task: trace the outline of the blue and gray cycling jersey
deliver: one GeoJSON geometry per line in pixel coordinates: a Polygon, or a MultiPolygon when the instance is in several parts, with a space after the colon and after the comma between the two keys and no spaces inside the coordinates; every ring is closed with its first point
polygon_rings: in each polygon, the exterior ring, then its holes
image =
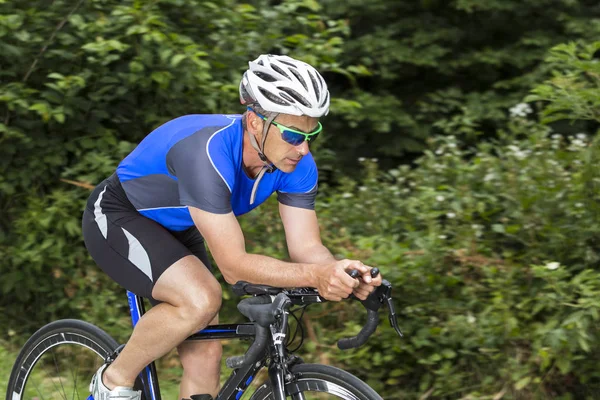
{"type": "Polygon", "coordinates": [[[172,230],[184,230],[194,225],[187,206],[192,206],[208,212],[222,214],[233,212],[237,216],[248,212],[265,201],[273,192],[277,192],[279,202],[294,207],[313,209],[317,190],[318,170],[310,153],[299,162],[292,173],[284,173],[278,170],[264,175],[258,187],[254,204],[249,203],[254,180],[248,177],[243,167],[242,153],[243,147],[243,131],[240,115],[187,115],[167,122],[150,133],[118,166],[117,174],[129,200],[141,214],[172,230]]]}

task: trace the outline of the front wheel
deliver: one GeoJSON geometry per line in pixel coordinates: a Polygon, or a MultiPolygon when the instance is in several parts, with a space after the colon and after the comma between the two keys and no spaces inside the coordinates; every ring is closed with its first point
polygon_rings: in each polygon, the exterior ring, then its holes
{"type": "Polygon", "coordinates": [[[89,323],[78,320],[60,320],[48,324],[41,328],[26,342],[17,358],[12,370],[8,385],[6,400],[55,399],[84,399],[88,397],[90,380],[92,376],[105,360],[118,346],[117,342],[109,335],[99,328],[89,323]]]}
{"type": "MultiPolygon", "coordinates": [[[[351,374],[335,367],[315,364],[298,364],[291,367],[291,372],[295,377],[294,381],[290,382],[285,385],[286,398],[290,398],[294,400],[337,399],[352,400],[382,400],[382,398],[371,388],[365,383],[351,374]]],[[[249,400],[274,400],[271,383],[267,381],[257,389],[249,400]]]]}

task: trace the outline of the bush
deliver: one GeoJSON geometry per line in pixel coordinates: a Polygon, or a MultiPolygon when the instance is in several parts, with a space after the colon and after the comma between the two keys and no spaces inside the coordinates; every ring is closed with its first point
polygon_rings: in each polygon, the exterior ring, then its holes
{"type": "MultiPolygon", "coordinates": [[[[406,338],[400,341],[390,328],[380,330],[377,338],[351,356],[332,353],[332,359],[364,376],[388,398],[416,398],[428,392],[433,397],[456,398],[467,396],[478,398],[504,393],[506,398],[547,398],[575,392],[582,394],[599,379],[595,368],[598,352],[597,328],[600,282],[597,266],[600,259],[598,213],[600,175],[597,170],[598,145],[583,135],[564,138],[547,127],[517,117],[496,144],[480,144],[476,149],[464,149],[451,137],[436,139],[414,169],[405,166],[384,173],[379,171],[375,160],[363,160],[364,177],[358,181],[347,180],[344,186],[326,199],[320,210],[323,231],[331,246],[344,246],[338,249],[340,255],[359,258],[380,268],[395,287],[395,296],[406,338]]],[[[353,320],[341,334],[355,333],[359,326],[353,320]]]]}

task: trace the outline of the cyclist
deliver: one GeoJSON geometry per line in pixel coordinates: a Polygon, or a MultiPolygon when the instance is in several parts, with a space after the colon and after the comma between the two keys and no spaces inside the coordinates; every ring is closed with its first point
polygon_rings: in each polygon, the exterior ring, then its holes
{"type": "Polygon", "coordinates": [[[381,281],[381,276],[371,279],[369,267],[356,260],[336,260],[321,242],[314,206],[317,189],[317,168],[308,146],[321,132],[322,126],[318,119],[328,113],[330,99],[325,81],[316,69],[305,63],[286,56],[262,55],[250,63],[240,82],[240,102],[247,107],[243,115],[186,115],[167,122],[150,133],[118,166],[115,173],[97,186],[90,197],[83,215],[83,231],[86,247],[97,264],[113,279],[126,289],[149,299],[153,306],[139,321],[125,347],[113,363],[101,367],[93,377],[90,388],[95,399],[139,399],[141,393],[132,389],[136,377],[146,365],[177,347],[183,367],[180,396],[188,399],[193,394],[217,395],[219,388],[219,372],[222,349],[220,341],[184,342],[186,337],[212,323],[217,323],[222,296],[220,285],[213,275],[205,247],[206,242],[225,280],[232,284],[240,280],[280,287],[315,287],[328,300],[339,301],[353,293],[363,300],[381,281]],[[273,192],[277,193],[291,263],[246,252],[243,234],[236,218],[263,203],[273,192]],[[360,279],[353,279],[345,272],[356,268],[361,274],[360,279]]]}

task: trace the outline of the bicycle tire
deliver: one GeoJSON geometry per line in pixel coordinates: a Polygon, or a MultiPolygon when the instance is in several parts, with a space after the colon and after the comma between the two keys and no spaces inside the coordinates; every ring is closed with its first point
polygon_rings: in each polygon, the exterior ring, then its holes
{"type": "MultiPolygon", "coordinates": [[[[111,336],[101,329],[94,325],[80,320],[66,319],[52,322],[42,327],[29,338],[19,353],[11,372],[8,384],[6,400],[23,400],[27,397],[25,390],[32,371],[44,355],[50,353],[54,354],[55,348],[62,346],[81,346],[93,352],[86,356],[95,358],[94,353],[103,361],[117,348],[118,344],[111,336]]],[[[85,378],[85,384],[89,385],[90,376],[85,378]]],[[[52,382],[56,389],[56,382],[52,382]]],[[[77,375],[74,382],[77,383],[77,375]]],[[[61,381],[60,386],[64,386],[61,381]]],[[[77,390],[74,385],[73,390],[77,390]]],[[[44,398],[50,397],[40,396],[44,398]]]]}
{"type": "MultiPolygon", "coordinates": [[[[293,381],[285,384],[286,398],[299,399],[306,399],[305,395],[310,392],[317,394],[326,393],[335,396],[339,399],[350,400],[383,400],[373,389],[360,379],[345,371],[335,367],[316,364],[298,364],[291,367],[290,372],[297,378],[293,381]]],[[[266,381],[251,396],[250,400],[273,400],[274,398],[270,381],[266,381]]]]}

